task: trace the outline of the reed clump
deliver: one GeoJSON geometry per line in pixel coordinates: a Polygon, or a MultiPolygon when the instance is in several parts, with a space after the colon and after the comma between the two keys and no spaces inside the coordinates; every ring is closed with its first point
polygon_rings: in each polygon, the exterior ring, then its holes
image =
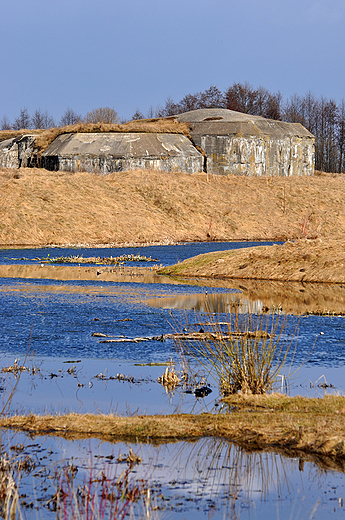
{"type": "Polygon", "coordinates": [[[191,332],[202,331],[201,339],[193,340],[185,340],[179,335],[176,344],[183,360],[191,367],[191,360],[202,366],[206,372],[217,383],[220,393],[224,396],[240,393],[245,394],[264,394],[271,390],[279,375],[283,369],[297,331],[298,325],[290,318],[275,314],[255,314],[249,313],[241,314],[235,306],[225,318],[220,315],[207,313],[204,321],[193,324],[183,324],[183,329],[191,332]]]}
{"type": "Polygon", "coordinates": [[[165,389],[167,393],[173,392],[175,388],[179,386],[185,379],[185,374],[181,373],[180,375],[176,372],[172,360],[168,366],[167,366],[165,371],[162,375],[157,378],[157,382],[161,384],[165,389]]]}

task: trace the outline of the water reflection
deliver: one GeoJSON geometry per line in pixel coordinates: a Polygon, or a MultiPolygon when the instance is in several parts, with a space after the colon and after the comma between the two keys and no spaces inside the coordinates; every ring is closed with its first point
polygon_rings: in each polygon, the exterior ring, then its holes
{"type": "Polygon", "coordinates": [[[82,485],[92,475],[120,475],[127,466],[119,461],[119,454],[127,454],[131,448],[143,461],[134,467],[133,477],[138,481],[148,481],[151,492],[151,500],[159,514],[157,518],[165,518],[167,514],[171,520],[205,518],[224,519],[277,518],[281,520],[310,518],[317,519],[329,518],[338,512],[341,517],[344,513],[343,499],[345,490],[343,474],[325,470],[316,466],[306,459],[296,457],[287,459],[282,453],[255,452],[249,453],[227,441],[209,438],[193,442],[181,442],[159,445],[109,442],[95,439],[65,439],[62,432],[60,437],[50,436],[45,437],[9,432],[4,443],[10,446],[26,446],[24,455],[36,461],[34,472],[23,473],[20,483],[20,492],[28,498],[35,494],[38,511],[27,508],[25,518],[32,519],[44,513],[44,518],[55,518],[56,512],[45,508],[59,481],[59,468],[74,466],[74,486],[82,485]],[[61,463],[62,452],[65,458],[61,463]],[[57,480],[51,479],[55,475],[57,480]]]}
{"type": "Polygon", "coordinates": [[[157,274],[155,268],[140,267],[136,266],[132,267],[122,266],[68,266],[40,264],[38,265],[0,265],[0,278],[10,278],[65,281],[92,281],[105,282],[128,283],[161,284],[164,283],[180,284],[181,283],[172,281],[168,277],[162,276],[157,274]]]}
{"type": "MultiPolygon", "coordinates": [[[[214,312],[223,312],[235,302],[241,309],[280,309],[284,312],[298,314],[308,312],[345,312],[345,287],[341,285],[281,283],[234,280],[174,280],[159,276],[150,268],[132,267],[117,269],[92,266],[43,266],[39,265],[4,265],[0,267],[2,309],[0,318],[2,365],[11,365],[16,357],[24,358],[29,342],[34,354],[30,360],[42,370],[34,376],[24,372],[13,401],[13,411],[94,411],[128,413],[158,413],[207,410],[207,401],[200,402],[188,395],[168,396],[156,380],[165,370],[161,367],[134,367],[132,363],[166,361],[176,354],[171,341],[120,345],[101,345],[93,332],[130,337],[171,333],[171,311],[178,316],[181,309],[201,312],[205,307],[205,286],[214,312]],[[141,379],[140,383],[130,383],[116,379],[103,380],[96,377],[101,372],[109,376],[121,373],[141,379]],[[77,370],[70,372],[63,361],[74,361],[77,370]]],[[[207,517],[214,514],[214,518],[308,518],[320,499],[312,518],[329,518],[336,511],[343,515],[345,510],[337,505],[345,495],[343,475],[323,471],[330,467],[328,460],[318,459],[318,470],[312,463],[315,459],[301,458],[299,453],[270,454],[265,452],[248,454],[226,442],[215,439],[204,439],[196,443],[178,443],[159,447],[137,446],[144,461],[137,474],[152,477],[153,487],[157,481],[157,496],[163,495],[162,506],[169,510],[169,517],[175,519],[207,517]]],[[[302,382],[317,381],[323,374],[342,391],[344,382],[343,369],[345,362],[345,320],[340,317],[309,316],[301,318],[296,361],[304,360],[317,336],[318,341],[303,370],[302,382]]],[[[58,462],[63,456],[80,458],[82,468],[86,457],[92,450],[96,462],[104,466],[107,456],[124,448],[93,439],[81,442],[52,438],[40,438],[58,462]]],[[[143,254],[159,258],[166,265],[207,250],[198,251],[190,246],[171,246],[168,256],[163,257],[164,247],[156,252],[149,248],[138,250],[143,254]]],[[[33,442],[32,438],[17,436],[28,451],[33,442]]],[[[6,388],[13,384],[13,374],[8,374],[1,385],[6,388]]],[[[293,393],[301,393],[301,385],[297,382],[293,393]]],[[[212,244],[213,250],[221,248],[219,244],[212,244]]],[[[214,398],[214,393],[209,396],[210,404],[214,398]]],[[[17,256],[29,256],[19,251],[17,256]]],[[[33,509],[32,519],[38,515],[33,509]]],[[[92,253],[86,249],[85,257],[92,253]]]]}
{"type": "MultiPolygon", "coordinates": [[[[216,289],[226,288],[233,291],[237,291],[242,295],[238,298],[244,303],[244,306],[252,306],[265,311],[273,310],[296,315],[307,313],[325,315],[332,314],[345,315],[345,284],[284,282],[257,280],[240,280],[230,279],[224,280],[211,278],[195,279],[174,278],[172,281],[182,284],[209,287],[216,289]]],[[[176,308],[189,308],[188,306],[184,307],[176,301],[176,308]]]]}
{"type": "Polygon", "coordinates": [[[325,314],[330,313],[341,314],[345,314],[345,285],[341,284],[309,283],[287,282],[259,281],[249,280],[236,280],[231,286],[235,289],[241,290],[244,296],[252,301],[260,300],[266,308],[273,309],[281,308],[285,313],[298,314],[303,314],[307,312],[325,314]]]}
{"type": "Polygon", "coordinates": [[[259,518],[326,518],[337,507],[340,514],[344,513],[343,503],[344,489],[343,476],[328,470],[344,471],[344,467],[336,465],[332,460],[317,460],[312,457],[290,452],[272,453],[261,451],[248,452],[226,441],[219,439],[202,439],[194,443],[184,443],[174,449],[175,453],[170,464],[171,472],[179,468],[186,483],[182,491],[193,492],[196,497],[201,496],[208,501],[209,510],[218,518],[237,518],[252,518],[253,513],[259,518]],[[335,495],[333,503],[325,500],[325,488],[332,486],[335,495]]]}
{"type": "Polygon", "coordinates": [[[229,313],[235,310],[240,313],[260,313],[263,309],[263,303],[259,300],[253,301],[248,298],[244,297],[239,293],[216,293],[204,294],[183,294],[170,297],[165,297],[149,299],[144,302],[148,305],[165,309],[179,309],[192,310],[200,312],[213,313],[229,313]]]}
{"type": "Polygon", "coordinates": [[[149,301],[149,305],[156,307],[167,308],[204,310],[206,301],[212,308],[211,312],[226,312],[230,304],[235,303],[241,312],[260,312],[264,310],[281,311],[285,313],[296,314],[314,313],[319,314],[345,314],[345,285],[339,284],[284,282],[245,280],[193,279],[173,278],[157,274],[156,267],[100,266],[65,266],[40,264],[38,265],[0,265],[0,278],[26,279],[68,281],[95,281],[103,283],[126,283],[186,286],[207,287],[216,290],[223,288],[239,294],[235,295],[228,293],[222,296],[218,295],[212,301],[212,294],[208,293],[208,301],[202,294],[197,297],[183,294],[172,299],[149,301]]]}

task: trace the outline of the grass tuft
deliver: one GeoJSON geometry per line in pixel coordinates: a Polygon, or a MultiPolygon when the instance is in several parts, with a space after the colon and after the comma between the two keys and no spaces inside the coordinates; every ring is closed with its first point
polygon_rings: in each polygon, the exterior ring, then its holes
{"type": "Polygon", "coordinates": [[[210,313],[206,313],[206,320],[193,325],[183,324],[182,328],[192,332],[203,332],[202,338],[193,341],[183,339],[182,334],[176,341],[177,347],[183,359],[191,359],[202,365],[205,370],[217,382],[220,393],[224,396],[240,393],[245,394],[264,394],[270,390],[283,368],[297,330],[297,325],[288,323],[288,318],[273,314],[240,314],[235,306],[233,311],[226,316],[226,321],[222,321],[218,316],[210,313]]]}

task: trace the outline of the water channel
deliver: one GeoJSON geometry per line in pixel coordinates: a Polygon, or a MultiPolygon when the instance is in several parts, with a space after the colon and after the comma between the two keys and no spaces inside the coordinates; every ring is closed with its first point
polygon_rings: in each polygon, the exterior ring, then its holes
{"type": "MultiPolygon", "coordinates": [[[[151,338],[174,332],[185,320],[196,321],[207,311],[224,314],[236,303],[239,312],[246,313],[273,309],[281,315],[289,314],[299,326],[294,348],[276,389],[319,398],[326,392],[344,393],[345,333],[345,287],[325,284],[286,284],[274,282],[173,280],[157,275],[149,267],[155,264],[170,265],[204,252],[260,245],[251,243],[208,243],[111,249],[0,249],[0,319],[2,367],[24,365],[29,369],[22,372],[11,402],[10,413],[63,413],[68,411],[137,414],[215,411],[219,398],[214,381],[207,381],[213,392],[203,399],[181,391],[168,392],[156,381],[171,359],[179,369],[179,360],[173,340],[132,341],[136,338],[151,338]],[[130,254],[150,257],[154,262],[127,262],[115,268],[92,264],[47,264],[44,259],[64,256],[105,257],[130,254]],[[106,337],[127,339],[122,342],[104,342],[106,337]]],[[[74,460],[80,479],[87,474],[87,461],[92,457],[93,468],[115,467],[118,454],[132,449],[142,457],[142,464],[136,466],[135,477],[149,480],[157,505],[157,518],[341,518],[344,514],[343,499],[345,495],[343,473],[306,461],[287,458],[278,453],[247,453],[220,439],[203,440],[196,443],[177,443],[158,446],[113,444],[97,441],[70,441],[55,437],[32,437],[12,432],[2,432],[2,446],[23,446],[23,453],[40,461],[33,490],[32,473],[21,481],[25,513],[27,517],[54,518],[54,513],[46,506],[52,483],[41,469],[46,465],[74,460]],[[33,510],[25,506],[30,503],[29,496],[35,497],[33,510]]],[[[1,378],[1,396],[4,404],[16,381],[13,373],[2,373],[1,378]]]]}

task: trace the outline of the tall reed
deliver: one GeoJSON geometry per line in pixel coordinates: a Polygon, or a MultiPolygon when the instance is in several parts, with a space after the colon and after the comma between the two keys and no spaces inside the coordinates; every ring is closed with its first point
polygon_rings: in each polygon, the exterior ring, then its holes
{"type": "Polygon", "coordinates": [[[135,461],[127,462],[128,466],[117,478],[114,468],[97,471],[92,465],[87,469],[85,481],[79,484],[75,481],[76,467],[72,465],[66,466],[64,471],[57,475],[58,485],[56,493],[52,498],[50,507],[55,511],[57,520],[92,520],[113,519],[123,520],[127,518],[134,518],[152,520],[159,518],[152,503],[150,489],[144,479],[137,479],[133,476],[135,461]]]}
{"type": "Polygon", "coordinates": [[[184,360],[191,359],[202,365],[205,370],[216,382],[222,396],[239,393],[263,394],[270,390],[283,368],[295,337],[298,329],[298,322],[290,317],[273,314],[255,314],[251,313],[241,314],[235,306],[227,316],[207,312],[203,320],[193,324],[187,322],[182,325],[181,330],[190,333],[195,333],[195,339],[185,339],[181,333],[176,341],[177,347],[184,360]]]}

